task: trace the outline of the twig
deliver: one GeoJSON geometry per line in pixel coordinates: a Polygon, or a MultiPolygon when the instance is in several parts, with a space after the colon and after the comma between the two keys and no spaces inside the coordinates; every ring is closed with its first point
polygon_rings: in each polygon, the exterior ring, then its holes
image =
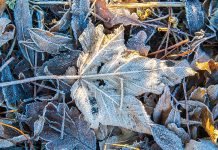
{"type": "Polygon", "coordinates": [[[0,125],[5,126],[11,128],[15,130],[25,137],[28,141],[32,150],[34,150],[34,147],[30,139],[28,139],[30,138],[26,136],[24,132],[17,128],[13,126],[6,124],[2,122],[0,122],[0,125]]]}
{"type": "Polygon", "coordinates": [[[66,111],[65,98],[65,94],[61,95],[63,96],[63,103],[64,105],[63,116],[61,128],[61,135],[60,139],[63,139],[64,137],[64,129],[65,125],[66,111]]]}
{"type": "Polygon", "coordinates": [[[35,82],[33,82],[33,84],[43,88],[51,90],[61,94],[64,94],[64,92],[60,90],[50,87],[45,85],[39,84],[35,82]]]}
{"type": "Polygon", "coordinates": [[[108,6],[111,8],[144,8],[159,7],[183,7],[186,5],[182,2],[146,2],[142,3],[121,3],[109,4],[108,6]]]}
{"type": "MultiPolygon", "coordinates": [[[[183,7],[186,5],[182,2],[146,2],[142,3],[122,3],[108,4],[108,7],[113,8],[142,8],[159,7],[183,7]]],[[[31,0],[29,1],[31,4],[38,5],[70,5],[69,1],[48,1],[46,2],[47,1],[42,2],[40,1],[36,2],[31,0]]]]}
{"type": "MultiPolygon", "coordinates": [[[[182,41],[178,43],[176,43],[176,44],[171,46],[167,48],[167,50],[175,48],[179,48],[178,47],[183,45],[189,42],[189,40],[187,39],[182,41]]],[[[158,50],[149,54],[148,55],[148,56],[157,54],[165,51],[165,49],[160,49],[162,50],[158,50]]]]}
{"type": "Polygon", "coordinates": [[[187,103],[188,105],[188,100],[187,96],[186,87],[185,79],[183,79],[183,89],[185,98],[185,102],[186,116],[186,123],[189,135],[191,135],[189,124],[189,117],[188,111],[188,107],[187,103]]]}
{"type": "Polygon", "coordinates": [[[120,82],[121,88],[120,86],[121,92],[121,96],[120,105],[120,109],[121,111],[123,106],[124,92],[124,83],[123,78],[120,78],[120,82]]]}
{"type": "Polygon", "coordinates": [[[21,80],[12,81],[8,82],[0,83],[0,87],[8,86],[13,85],[26,83],[31,82],[42,80],[46,80],[57,79],[78,79],[81,77],[77,76],[60,76],[53,75],[49,76],[40,76],[36,77],[28,78],[21,80]]]}
{"type": "MultiPolygon", "coordinates": [[[[169,42],[169,38],[171,25],[171,23],[168,19],[168,25],[167,30],[168,28],[166,35],[167,36],[165,50],[165,55],[167,52],[167,50],[169,42]]],[[[172,16],[172,9],[170,6],[169,11],[169,18],[173,17],[172,16]]]]}
{"type": "Polygon", "coordinates": [[[12,44],[9,50],[5,59],[5,60],[8,59],[8,58],[12,53],[14,49],[16,42],[17,37],[15,36],[13,40],[12,44]]]}
{"type": "Polygon", "coordinates": [[[0,71],[1,73],[3,69],[9,65],[7,64],[9,64],[16,58],[12,57],[4,63],[0,68],[0,71]]]}
{"type": "Polygon", "coordinates": [[[152,22],[157,21],[168,18],[169,16],[170,15],[165,15],[165,16],[157,18],[150,20],[143,21],[142,23],[148,23],[152,22]]]}
{"type": "Polygon", "coordinates": [[[30,1],[29,0],[30,4],[39,5],[69,5],[71,4],[67,1],[40,1],[36,2],[31,0],[30,1]]]}

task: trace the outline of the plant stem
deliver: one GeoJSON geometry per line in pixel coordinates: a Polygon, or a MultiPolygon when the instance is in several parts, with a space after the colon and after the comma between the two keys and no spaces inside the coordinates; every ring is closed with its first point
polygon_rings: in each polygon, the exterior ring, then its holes
{"type": "Polygon", "coordinates": [[[183,7],[186,5],[182,2],[146,2],[142,3],[121,3],[109,4],[108,6],[111,8],[141,8],[156,7],[183,7]]]}
{"type": "Polygon", "coordinates": [[[36,2],[31,0],[29,1],[31,4],[38,5],[69,5],[71,4],[67,1],[41,1],[43,2],[40,1],[36,2]]]}
{"type": "MultiPolygon", "coordinates": [[[[146,2],[142,3],[122,3],[108,4],[108,7],[111,8],[140,8],[157,7],[183,7],[186,5],[182,2],[146,2]]],[[[40,2],[42,1],[36,2],[31,0],[29,1],[31,4],[38,5],[69,5],[71,4],[67,1],[50,1],[40,2]]]]}

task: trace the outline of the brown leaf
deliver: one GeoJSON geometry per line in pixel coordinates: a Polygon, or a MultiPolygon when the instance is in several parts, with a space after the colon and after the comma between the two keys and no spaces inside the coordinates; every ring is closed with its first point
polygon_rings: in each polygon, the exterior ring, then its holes
{"type": "Polygon", "coordinates": [[[0,47],[6,43],[10,40],[12,40],[14,38],[15,30],[15,26],[11,24],[8,24],[11,22],[10,19],[6,18],[0,18],[0,47]]]}
{"type": "Polygon", "coordinates": [[[6,7],[6,5],[5,0],[0,0],[0,17],[4,11],[6,7]]]}
{"type": "Polygon", "coordinates": [[[150,49],[150,47],[151,46],[145,45],[145,41],[146,41],[148,37],[146,33],[147,32],[141,31],[139,32],[129,39],[127,43],[127,48],[131,50],[135,50],[140,52],[139,53],[143,56],[147,56],[148,53],[150,49]]]}
{"type": "Polygon", "coordinates": [[[44,109],[43,112],[44,112],[43,117],[47,118],[46,119],[43,130],[40,135],[40,137],[44,140],[49,141],[46,145],[46,149],[56,149],[54,150],[61,149],[72,149],[91,150],[95,150],[96,148],[96,140],[94,132],[90,129],[88,124],[82,117],[77,109],[73,107],[70,110],[67,105],[63,103],[59,103],[59,104],[60,105],[56,106],[52,103],[48,103],[44,109]],[[61,132],[63,128],[63,138],[61,138],[61,132]],[[63,121],[63,117],[65,113],[66,114],[65,118],[63,121]]]}
{"type": "Polygon", "coordinates": [[[98,14],[99,18],[103,20],[106,27],[107,26],[109,28],[113,27],[115,25],[119,24],[123,24],[125,26],[135,24],[133,25],[137,25],[141,23],[138,21],[138,17],[137,14],[133,13],[131,14],[129,10],[127,9],[108,9],[105,0],[97,0],[95,5],[97,16],[98,14]]]}
{"type": "Polygon", "coordinates": [[[153,118],[156,123],[160,121],[160,119],[164,120],[164,123],[172,107],[171,106],[171,95],[169,87],[165,87],[164,92],[161,96],[155,108],[154,107],[153,118]]]}

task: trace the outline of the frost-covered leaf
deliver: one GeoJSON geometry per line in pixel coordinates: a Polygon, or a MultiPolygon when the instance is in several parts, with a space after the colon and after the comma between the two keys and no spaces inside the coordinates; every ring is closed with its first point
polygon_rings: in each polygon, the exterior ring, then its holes
{"type": "Polygon", "coordinates": [[[73,31],[74,37],[77,40],[80,35],[87,26],[88,22],[86,17],[89,11],[90,5],[90,0],[73,0],[73,4],[71,9],[72,11],[72,15],[71,26],[73,31]]]}
{"type": "Polygon", "coordinates": [[[4,44],[6,43],[10,40],[14,38],[15,30],[15,29],[14,25],[8,24],[11,22],[10,19],[4,18],[0,18],[0,47],[4,44]]]}
{"type": "MultiPolygon", "coordinates": [[[[215,124],[212,112],[209,109],[204,103],[197,101],[192,100],[188,100],[187,103],[189,107],[188,109],[190,110],[192,109],[193,111],[193,108],[198,108],[199,115],[198,115],[200,120],[201,118],[202,126],[206,132],[207,132],[210,137],[211,141],[216,144],[217,144],[218,136],[218,130],[216,126],[215,125],[215,124]]],[[[181,106],[184,108],[185,108],[185,101],[180,101],[181,106]]],[[[196,112],[197,109],[195,109],[196,112]]]]}
{"type": "Polygon", "coordinates": [[[46,66],[49,71],[49,72],[55,75],[63,75],[69,67],[74,66],[76,65],[77,59],[80,53],[80,51],[71,51],[73,52],[63,53],[62,53],[45,62],[42,66],[37,69],[37,74],[38,76],[42,75],[46,75],[45,74],[44,70],[46,66]]]}
{"type": "Polygon", "coordinates": [[[46,52],[52,54],[58,54],[62,51],[70,50],[74,50],[73,49],[72,39],[66,36],[55,34],[51,33],[51,32],[35,28],[31,28],[33,29],[29,29],[29,31],[31,38],[32,41],[23,41],[21,42],[22,44],[30,49],[40,52],[46,52]]]}
{"type": "Polygon", "coordinates": [[[39,116],[39,119],[34,122],[34,137],[37,138],[38,138],[38,137],[42,131],[44,126],[45,120],[46,119],[42,116],[39,116]]]}
{"type": "Polygon", "coordinates": [[[154,138],[154,139],[159,146],[164,150],[183,150],[183,147],[181,139],[173,132],[164,127],[165,126],[159,125],[152,125],[151,128],[152,134],[154,138]]]}
{"type": "Polygon", "coordinates": [[[189,98],[190,99],[197,100],[203,102],[205,101],[207,94],[207,90],[204,88],[199,87],[195,89],[191,94],[189,98]]]}
{"type": "Polygon", "coordinates": [[[132,35],[134,36],[130,38],[127,43],[127,48],[131,50],[135,50],[139,51],[141,55],[146,56],[147,56],[148,53],[150,49],[150,46],[146,45],[145,46],[146,39],[147,41],[147,36],[146,32],[143,31],[139,31],[136,35],[132,35]]]}
{"type": "Polygon", "coordinates": [[[25,109],[26,107],[25,116],[30,119],[26,120],[26,122],[29,126],[31,130],[34,130],[34,126],[35,122],[40,118],[38,117],[43,115],[43,110],[47,103],[46,101],[40,102],[37,101],[32,103],[26,105],[25,109]]]}
{"type": "Polygon", "coordinates": [[[22,135],[8,139],[0,139],[0,147],[1,149],[6,148],[8,148],[14,146],[19,143],[27,140],[27,138],[26,137],[30,138],[29,137],[29,135],[27,135],[23,136],[25,135],[22,135]]]}
{"type": "Polygon", "coordinates": [[[216,10],[212,15],[212,17],[210,19],[210,23],[217,31],[218,29],[218,23],[217,25],[218,19],[218,10],[216,10]]]}
{"type": "Polygon", "coordinates": [[[190,137],[188,133],[182,128],[176,127],[178,126],[174,123],[171,123],[167,125],[168,129],[169,129],[174,132],[175,132],[176,136],[177,134],[178,136],[182,141],[184,143],[188,143],[190,139],[190,137]]]}
{"type": "Polygon", "coordinates": [[[95,6],[97,15],[104,21],[105,27],[106,25],[109,29],[110,28],[114,26],[119,24],[123,24],[124,26],[133,25],[142,25],[138,19],[138,17],[136,13],[131,13],[130,10],[122,8],[123,9],[117,9],[119,8],[114,9],[112,8],[110,9],[108,8],[105,0],[96,0],[95,6]]]}
{"type": "Polygon", "coordinates": [[[47,121],[45,123],[43,130],[40,135],[40,136],[43,140],[50,141],[46,144],[46,148],[50,150],[69,149],[73,149],[90,150],[88,149],[95,150],[96,148],[96,141],[95,136],[93,131],[91,131],[88,125],[84,120],[76,108],[73,108],[69,109],[65,104],[61,103],[60,103],[57,108],[54,104],[50,103],[49,103],[44,110],[44,117],[45,117],[47,121]],[[63,139],[61,139],[61,134],[62,124],[64,112],[65,112],[64,131],[63,129],[64,136],[63,134],[63,139]]]}
{"type": "MultiPolygon", "coordinates": [[[[12,109],[16,108],[16,106],[19,102],[25,98],[25,95],[23,90],[21,86],[22,85],[11,85],[13,86],[3,87],[2,88],[2,92],[4,96],[4,101],[5,101],[8,108],[12,109]]],[[[1,75],[1,82],[12,81],[14,80],[14,78],[9,67],[10,66],[7,66],[2,70],[1,75]]]]}
{"type": "Polygon", "coordinates": [[[164,92],[161,96],[155,108],[154,107],[153,118],[155,122],[161,121],[160,120],[160,119],[164,119],[163,120],[167,118],[167,116],[169,113],[172,107],[171,106],[171,95],[169,87],[165,87],[164,92]]]}
{"type": "Polygon", "coordinates": [[[213,100],[218,100],[218,84],[214,85],[210,85],[207,89],[208,94],[212,101],[213,100]]]}
{"type": "Polygon", "coordinates": [[[110,10],[113,15],[113,19],[112,17],[111,19],[107,24],[105,21],[106,26],[112,27],[113,26],[119,24],[123,24],[125,26],[132,25],[136,25],[138,24],[137,19],[138,21],[138,17],[136,13],[129,13],[131,12],[127,9],[114,9],[110,10]]]}
{"type": "Polygon", "coordinates": [[[151,121],[142,104],[135,96],[138,96],[146,92],[151,92],[157,94],[161,94],[166,86],[173,86],[181,82],[182,78],[195,74],[195,72],[191,69],[186,61],[177,62],[175,61],[167,61],[147,58],[127,52],[124,43],[124,30],[123,26],[116,29],[113,34],[105,35],[103,32],[104,28],[101,24],[95,28],[91,22],[80,37],[79,40],[85,52],[81,54],[77,62],[78,75],[82,77],[75,82],[71,89],[71,97],[76,100],[76,104],[80,110],[84,115],[86,120],[91,123],[91,128],[98,128],[99,124],[107,125],[118,126],[140,132],[150,133],[150,128],[149,128],[151,121]]]}
{"type": "Polygon", "coordinates": [[[50,32],[65,31],[70,27],[70,22],[72,15],[70,11],[72,11],[70,9],[67,11],[66,12],[63,16],[50,30],[50,32]]]}
{"type": "Polygon", "coordinates": [[[217,150],[217,146],[212,143],[211,141],[202,139],[200,141],[190,140],[190,142],[186,144],[185,149],[186,150],[217,150]]]}
{"type": "Polygon", "coordinates": [[[198,1],[200,0],[186,0],[185,2],[186,18],[188,23],[189,31],[192,33],[199,31],[203,28],[204,24],[204,11],[202,6],[200,2],[198,1]]]}
{"type": "Polygon", "coordinates": [[[180,126],[181,122],[181,118],[180,111],[179,111],[175,109],[171,109],[170,113],[169,113],[167,118],[165,122],[165,125],[167,125],[171,123],[174,123],[178,126],[180,126]]]}
{"type": "MultiPolygon", "coordinates": [[[[28,0],[16,0],[16,4],[14,10],[14,19],[16,27],[17,37],[18,42],[22,41],[26,41],[26,40],[30,39],[30,33],[29,35],[28,29],[32,28],[32,18],[30,12],[29,4],[28,0]]],[[[34,54],[35,52],[27,48],[20,44],[19,43],[19,47],[24,57],[33,65],[34,63],[34,54]]]]}

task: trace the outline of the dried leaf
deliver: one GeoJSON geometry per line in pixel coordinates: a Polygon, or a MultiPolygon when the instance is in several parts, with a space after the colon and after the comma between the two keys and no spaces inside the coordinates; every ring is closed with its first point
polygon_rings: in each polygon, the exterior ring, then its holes
{"type": "Polygon", "coordinates": [[[207,150],[205,149],[210,150],[217,150],[217,146],[212,143],[211,141],[202,139],[200,141],[190,140],[190,141],[187,145],[186,143],[185,150],[207,150]]]}
{"type": "Polygon", "coordinates": [[[214,123],[213,116],[209,109],[205,107],[202,110],[201,117],[202,115],[202,125],[204,128],[206,132],[207,132],[211,139],[214,144],[218,144],[217,141],[218,143],[217,139],[218,141],[218,130],[214,127],[214,123]]]}
{"type": "Polygon", "coordinates": [[[171,110],[172,106],[171,108],[171,95],[169,87],[166,86],[164,90],[164,92],[161,96],[157,104],[154,109],[153,115],[153,119],[155,122],[159,122],[161,118],[163,120],[165,120],[166,119],[168,115],[171,110]]]}
{"type": "Polygon", "coordinates": [[[34,122],[34,137],[38,139],[40,137],[38,137],[42,131],[44,126],[45,120],[46,119],[42,116],[39,116],[39,119],[34,122]]]}
{"type": "Polygon", "coordinates": [[[178,128],[176,124],[175,123],[171,123],[167,125],[168,129],[169,129],[174,132],[175,132],[176,136],[177,134],[178,136],[182,141],[184,143],[186,143],[190,141],[190,137],[188,133],[182,128],[178,128]]]}
{"type": "Polygon", "coordinates": [[[10,24],[9,26],[10,21],[11,23],[10,19],[4,18],[0,18],[0,47],[6,43],[10,40],[14,38],[15,31],[15,27],[14,26],[10,24]]]}
{"type": "Polygon", "coordinates": [[[131,25],[136,25],[140,24],[140,21],[138,21],[138,17],[136,13],[132,13],[132,15],[128,9],[113,9],[109,10],[106,5],[106,1],[104,0],[96,0],[95,7],[96,5],[96,12],[98,16],[100,16],[101,20],[102,18],[106,27],[107,26],[109,28],[113,27],[115,25],[119,24],[123,24],[124,26],[131,25]]]}
{"type": "Polygon", "coordinates": [[[61,75],[65,74],[66,71],[69,67],[77,65],[76,64],[76,62],[78,57],[80,53],[80,51],[73,51],[71,52],[65,53],[61,53],[61,54],[56,56],[51,59],[50,59],[43,64],[42,66],[37,69],[37,71],[36,71],[38,76],[42,75],[46,75],[45,74],[44,70],[46,66],[49,71],[49,72],[55,75],[61,75]]]}
{"type": "MultiPolygon", "coordinates": [[[[32,24],[32,19],[29,8],[29,4],[28,0],[16,0],[16,4],[14,10],[14,14],[16,29],[18,42],[23,41],[25,41],[31,38],[30,37],[28,30],[29,29],[33,27],[32,24]]],[[[20,44],[19,43],[19,47],[24,57],[33,65],[34,63],[34,56],[35,52],[31,50],[27,49],[27,48],[20,44]]]]}
{"type": "Polygon", "coordinates": [[[31,103],[26,105],[25,109],[26,107],[25,116],[30,119],[26,120],[26,122],[29,126],[32,129],[30,130],[34,130],[34,126],[35,122],[40,118],[38,117],[43,115],[43,110],[47,103],[46,101],[40,102],[36,102],[38,101],[31,103]]]}
{"type": "MultiPolygon", "coordinates": [[[[212,142],[215,144],[217,144],[218,134],[218,130],[215,128],[214,123],[213,115],[209,109],[205,104],[198,101],[189,100],[188,99],[187,104],[189,107],[188,109],[190,110],[192,109],[193,111],[193,107],[198,107],[199,109],[199,113],[200,111],[199,117],[200,117],[202,122],[202,126],[206,132],[207,132],[210,137],[212,142]]],[[[184,108],[185,108],[185,101],[180,101],[181,106],[184,108]]]]}
{"type": "Polygon", "coordinates": [[[19,43],[21,43],[25,46],[29,48],[30,49],[35,50],[39,52],[46,52],[52,54],[58,54],[62,51],[70,50],[74,50],[73,49],[72,39],[66,36],[58,35],[56,33],[56,35],[48,31],[43,30],[35,28],[33,28],[29,30],[32,41],[23,41],[19,43]]]}
{"type": "Polygon", "coordinates": [[[154,136],[154,139],[159,146],[164,150],[183,150],[183,147],[181,139],[173,132],[164,127],[165,126],[159,125],[152,125],[151,127],[153,138],[154,136]]]}
{"type": "Polygon", "coordinates": [[[107,35],[103,33],[104,26],[100,25],[95,28],[93,24],[90,23],[79,39],[85,53],[81,54],[77,62],[78,75],[82,77],[75,82],[71,89],[71,97],[76,100],[76,104],[80,110],[84,115],[86,120],[90,123],[92,128],[98,128],[99,123],[106,125],[119,126],[139,132],[150,133],[150,118],[145,111],[141,102],[134,97],[147,92],[151,92],[157,94],[161,94],[166,86],[172,86],[181,82],[181,79],[187,76],[196,74],[185,61],[179,62],[164,61],[156,59],[151,59],[132,54],[132,53],[125,52],[126,48],[124,44],[124,30],[122,26],[115,30],[113,34],[107,35]]]}
{"type": "Polygon", "coordinates": [[[212,17],[210,19],[210,23],[217,31],[218,29],[218,24],[217,26],[218,18],[218,10],[216,10],[212,15],[212,17]]]}
{"type": "Polygon", "coordinates": [[[129,13],[131,12],[127,9],[114,9],[110,10],[113,15],[113,18],[107,23],[106,21],[105,24],[106,26],[111,27],[118,24],[123,24],[125,26],[132,25],[136,25],[138,24],[137,19],[138,21],[138,15],[135,13],[129,13]]]}
{"type": "Polygon", "coordinates": [[[189,98],[190,99],[196,100],[200,101],[204,103],[206,99],[207,94],[207,90],[204,88],[199,87],[195,89],[191,94],[189,98]]]}
{"type": "Polygon", "coordinates": [[[210,61],[202,62],[196,62],[196,67],[201,70],[205,70],[209,72],[211,75],[212,71],[217,71],[218,69],[218,62],[216,62],[213,60],[208,60],[210,61]]]}
{"type": "Polygon", "coordinates": [[[212,113],[215,120],[218,116],[218,103],[217,103],[212,110],[212,113]]]}
{"type": "Polygon", "coordinates": [[[207,92],[211,100],[218,100],[218,84],[214,85],[210,85],[207,89],[207,92]]]}
{"type": "Polygon", "coordinates": [[[185,2],[186,18],[188,23],[189,29],[190,32],[193,33],[199,31],[203,28],[204,24],[204,11],[202,6],[200,2],[198,1],[200,0],[186,0],[185,2]]]}
{"type": "Polygon", "coordinates": [[[141,31],[139,32],[128,40],[127,44],[127,48],[131,50],[138,50],[141,55],[143,56],[147,56],[148,53],[150,49],[150,46],[147,45],[146,47],[145,43],[147,40],[147,36],[146,32],[142,31],[141,31]]]}
{"type": "Polygon", "coordinates": [[[0,147],[1,149],[6,148],[8,148],[14,146],[19,143],[27,140],[25,136],[29,137],[29,135],[24,135],[26,136],[23,135],[22,135],[8,139],[0,139],[0,147]]]}
{"type": "Polygon", "coordinates": [[[71,11],[70,13],[71,10],[70,9],[67,11],[66,12],[63,16],[50,30],[50,32],[65,31],[70,27],[70,20],[72,16],[71,11]]]}
{"type": "Polygon", "coordinates": [[[177,110],[174,108],[173,110],[172,108],[165,122],[165,125],[167,125],[171,123],[175,123],[179,128],[181,124],[181,116],[179,110],[177,110]]]}
{"type": "Polygon", "coordinates": [[[54,104],[50,103],[49,103],[44,110],[44,116],[46,119],[45,125],[40,135],[41,138],[47,141],[49,141],[46,145],[47,150],[48,149],[56,149],[54,150],[63,149],[81,149],[88,150],[90,149],[95,150],[96,148],[96,141],[95,137],[94,132],[89,129],[88,125],[80,115],[77,109],[72,107],[69,111],[69,109],[65,104],[61,103],[60,103],[57,108],[54,104]],[[64,123],[64,134],[63,139],[60,138],[61,132],[62,122],[64,113],[66,113],[66,117],[64,123]]]}
{"type": "Polygon", "coordinates": [[[88,22],[86,17],[89,11],[90,5],[90,0],[73,0],[73,4],[71,9],[72,11],[72,15],[71,26],[73,31],[74,37],[77,40],[80,35],[87,26],[88,22]]]}
{"type": "MultiPolygon", "coordinates": [[[[6,103],[7,107],[11,109],[15,109],[17,104],[26,97],[22,88],[21,85],[11,85],[13,86],[3,87],[2,88],[2,92],[4,96],[4,100],[6,103]]],[[[15,80],[14,79],[14,78],[10,70],[9,66],[6,67],[2,70],[1,79],[2,82],[11,81],[15,80]]]]}
{"type": "Polygon", "coordinates": [[[0,17],[4,11],[6,7],[6,5],[5,0],[0,0],[0,17]]]}

